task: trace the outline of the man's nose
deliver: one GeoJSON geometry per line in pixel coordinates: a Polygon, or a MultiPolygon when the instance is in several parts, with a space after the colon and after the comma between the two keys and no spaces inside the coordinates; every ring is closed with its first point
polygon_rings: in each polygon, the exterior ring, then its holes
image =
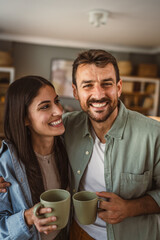
{"type": "Polygon", "coordinates": [[[97,85],[94,87],[93,94],[94,98],[99,98],[97,99],[104,97],[105,96],[105,92],[101,85],[97,85]]]}

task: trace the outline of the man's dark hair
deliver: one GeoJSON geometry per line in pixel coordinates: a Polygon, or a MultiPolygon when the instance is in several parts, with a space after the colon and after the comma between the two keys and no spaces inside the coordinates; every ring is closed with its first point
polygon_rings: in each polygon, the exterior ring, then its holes
{"type": "Polygon", "coordinates": [[[119,71],[118,65],[116,59],[109,53],[103,50],[90,49],[90,50],[80,53],[73,63],[72,78],[72,82],[75,86],[76,84],[76,76],[77,70],[79,65],[84,64],[94,64],[98,67],[103,68],[108,64],[111,63],[113,66],[115,70],[116,76],[116,82],[118,82],[120,80],[119,71]]]}

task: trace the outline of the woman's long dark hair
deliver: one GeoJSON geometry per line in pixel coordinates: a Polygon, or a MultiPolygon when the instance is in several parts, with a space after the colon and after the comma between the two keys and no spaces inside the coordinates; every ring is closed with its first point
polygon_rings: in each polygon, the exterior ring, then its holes
{"type": "MultiPolygon", "coordinates": [[[[6,96],[5,106],[4,123],[4,128],[5,138],[14,145],[20,162],[24,164],[34,204],[39,202],[39,198],[40,194],[44,191],[44,187],[43,183],[42,176],[38,162],[32,146],[31,136],[28,127],[25,126],[25,119],[27,115],[28,108],[32,101],[37,96],[39,91],[41,87],[48,85],[54,89],[53,85],[50,82],[43,78],[38,76],[27,76],[19,79],[13,82],[9,87],[6,96]]],[[[59,172],[61,183],[61,188],[66,189],[68,182],[68,161],[67,154],[64,147],[62,140],[60,136],[56,136],[54,139],[54,144],[53,149],[57,166],[59,172]]]]}

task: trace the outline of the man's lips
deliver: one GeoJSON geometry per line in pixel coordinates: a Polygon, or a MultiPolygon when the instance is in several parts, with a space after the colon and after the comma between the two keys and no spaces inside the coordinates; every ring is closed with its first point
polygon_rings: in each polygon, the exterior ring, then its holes
{"type": "Polygon", "coordinates": [[[90,103],[90,105],[96,108],[101,108],[106,106],[107,104],[107,102],[102,102],[104,103],[90,103]]]}
{"type": "Polygon", "coordinates": [[[111,101],[110,100],[106,98],[103,98],[98,100],[94,99],[90,99],[88,102],[88,107],[91,107],[89,106],[96,108],[105,108],[103,107],[107,106],[107,103],[108,105],[111,101]]]}

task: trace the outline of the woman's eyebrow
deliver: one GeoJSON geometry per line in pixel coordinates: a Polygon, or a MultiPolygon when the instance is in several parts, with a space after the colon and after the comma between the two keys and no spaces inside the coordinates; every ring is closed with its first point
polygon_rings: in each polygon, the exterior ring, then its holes
{"type": "Polygon", "coordinates": [[[42,104],[46,103],[50,103],[50,100],[46,100],[41,102],[37,105],[40,106],[42,104]]]}

